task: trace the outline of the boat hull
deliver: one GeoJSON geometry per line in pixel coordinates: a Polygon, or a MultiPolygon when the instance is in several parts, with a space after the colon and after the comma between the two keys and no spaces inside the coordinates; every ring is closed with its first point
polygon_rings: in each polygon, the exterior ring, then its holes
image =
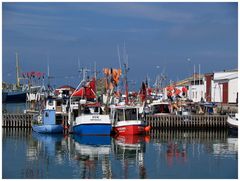
{"type": "Polygon", "coordinates": [[[113,127],[114,134],[115,133],[119,135],[140,135],[145,133],[145,126],[141,124],[139,125],[126,125],[113,127]]]}
{"type": "Polygon", "coordinates": [[[2,102],[5,103],[6,102],[8,93],[3,91],[2,92],[2,102]]]}
{"type": "Polygon", "coordinates": [[[63,126],[61,125],[32,125],[33,132],[34,131],[40,133],[63,133],[63,126]]]}
{"type": "Polygon", "coordinates": [[[112,128],[111,124],[81,124],[73,126],[73,133],[80,135],[109,135],[111,134],[111,130],[112,128]]]}
{"type": "Polygon", "coordinates": [[[228,116],[227,121],[229,128],[239,129],[238,128],[238,120],[230,117],[231,116],[228,116]]]}
{"type": "Polygon", "coordinates": [[[26,102],[26,92],[20,92],[12,93],[8,92],[6,96],[5,102],[10,103],[17,103],[26,102]]]}

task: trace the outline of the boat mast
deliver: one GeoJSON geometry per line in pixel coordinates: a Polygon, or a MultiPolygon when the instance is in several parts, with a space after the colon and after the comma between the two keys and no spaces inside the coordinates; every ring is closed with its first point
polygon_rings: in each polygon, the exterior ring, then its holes
{"type": "Polygon", "coordinates": [[[125,93],[126,97],[125,102],[127,105],[129,100],[128,95],[128,87],[127,74],[128,70],[129,72],[128,63],[128,57],[126,53],[125,42],[124,40],[124,50],[123,54],[124,52],[123,58],[124,56],[124,63],[125,61],[124,66],[124,73],[125,87],[125,93]]]}
{"type": "Polygon", "coordinates": [[[128,70],[129,70],[126,63],[124,63],[124,72],[125,86],[125,93],[126,97],[125,102],[127,105],[129,100],[128,97],[128,87],[127,74],[128,70]]]}
{"type": "Polygon", "coordinates": [[[96,65],[97,67],[96,62],[95,60],[94,65],[94,72],[95,86],[95,90],[94,91],[96,95],[96,101],[98,102],[97,88],[97,70],[96,65]]]}
{"type": "Polygon", "coordinates": [[[18,54],[16,51],[16,87],[19,88],[20,87],[20,83],[19,72],[19,63],[18,54]]]}

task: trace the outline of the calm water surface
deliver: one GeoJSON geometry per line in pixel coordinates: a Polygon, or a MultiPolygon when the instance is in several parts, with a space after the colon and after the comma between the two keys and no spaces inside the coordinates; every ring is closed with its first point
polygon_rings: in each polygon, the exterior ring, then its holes
{"type": "Polygon", "coordinates": [[[2,111],[5,113],[23,113],[26,108],[26,103],[3,103],[2,106],[2,111]]]}
{"type": "Polygon", "coordinates": [[[227,130],[217,131],[179,131],[175,130],[167,131],[160,131],[152,130],[150,136],[125,136],[112,138],[108,136],[97,137],[72,135],[68,136],[56,135],[44,135],[38,134],[26,129],[4,129],[2,131],[2,175],[4,179],[9,179],[18,178],[22,179],[39,178],[81,178],[90,178],[94,179],[107,178],[118,179],[131,178],[138,179],[142,178],[153,179],[174,179],[195,178],[199,179],[208,178],[213,178],[217,179],[222,178],[226,179],[238,177],[238,138],[229,135],[227,130]]]}

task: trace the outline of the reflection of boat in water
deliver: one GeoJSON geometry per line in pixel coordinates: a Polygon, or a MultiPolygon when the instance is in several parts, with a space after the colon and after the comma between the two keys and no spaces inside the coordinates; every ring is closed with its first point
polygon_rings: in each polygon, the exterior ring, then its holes
{"type": "Polygon", "coordinates": [[[227,142],[223,143],[213,144],[213,155],[217,156],[226,157],[234,157],[238,155],[238,138],[227,138],[227,142]]]}
{"type": "Polygon", "coordinates": [[[38,140],[40,142],[48,143],[51,144],[55,142],[59,142],[63,139],[63,135],[61,134],[40,134],[36,132],[32,132],[32,135],[33,139],[38,140]]]}
{"type": "Polygon", "coordinates": [[[128,179],[129,165],[132,165],[137,164],[139,167],[139,172],[140,178],[146,178],[146,170],[144,164],[144,156],[146,144],[149,140],[149,136],[137,135],[117,135],[114,139],[112,146],[114,148],[112,148],[116,157],[116,159],[121,161],[124,174],[123,173],[123,178],[128,179]]]}
{"type": "Polygon", "coordinates": [[[88,135],[83,136],[77,135],[73,135],[73,139],[79,144],[83,145],[96,146],[94,147],[101,146],[106,146],[111,144],[111,137],[109,136],[89,136],[91,135],[87,136],[88,135]]]}
{"type": "MultiPolygon", "coordinates": [[[[33,131],[32,133],[32,137],[34,141],[35,140],[39,143],[36,145],[38,145],[36,149],[39,150],[41,148],[43,149],[45,154],[49,156],[55,156],[56,154],[57,149],[61,149],[61,146],[57,146],[62,144],[61,143],[63,139],[64,138],[62,134],[41,134],[33,131]]],[[[35,154],[31,157],[38,158],[36,156],[36,153],[34,153],[35,154]]],[[[30,157],[32,156],[28,156],[30,157]]]]}
{"type": "Polygon", "coordinates": [[[95,178],[96,174],[100,170],[102,170],[102,178],[112,178],[111,165],[110,161],[109,156],[111,152],[111,137],[109,136],[86,136],[88,135],[82,136],[74,134],[73,137],[74,141],[74,150],[73,148],[74,155],[74,159],[79,161],[81,165],[82,172],[81,174],[81,178],[88,178],[90,179],[95,178]]]}

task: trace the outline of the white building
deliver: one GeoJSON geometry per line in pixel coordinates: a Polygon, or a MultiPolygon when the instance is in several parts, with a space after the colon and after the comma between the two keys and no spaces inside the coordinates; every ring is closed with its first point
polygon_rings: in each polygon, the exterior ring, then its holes
{"type": "MultiPolygon", "coordinates": [[[[194,102],[200,102],[202,98],[205,100],[205,76],[203,75],[195,74],[195,76],[192,76],[188,78],[181,81],[175,83],[174,86],[175,87],[181,90],[182,90],[183,87],[186,87],[188,89],[186,97],[194,102]]],[[[165,88],[165,96],[167,92],[165,88]]],[[[179,95],[182,96],[182,93],[179,95]]]]}
{"type": "MultiPolygon", "coordinates": [[[[229,71],[224,71],[220,72],[210,73],[203,75],[195,74],[195,76],[190,77],[181,81],[175,83],[174,86],[175,87],[181,90],[183,86],[184,87],[187,87],[188,91],[187,94],[187,98],[191,100],[193,100],[193,102],[200,102],[202,98],[203,100],[208,102],[229,103],[236,103],[236,102],[238,98],[238,70],[227,70],[229,71]]],[[[166,96],[167,92],[165,87],[164,92],[166,96]]]]}
{"type": "Polygon", "coordinates": [[[211,81],[211,100],[212,102],[229,103],[236,103],[238,95],[238,72],[237,70],[234,70],[230,71],[216,72],[213,74],[213,78],[211,81]]]}

